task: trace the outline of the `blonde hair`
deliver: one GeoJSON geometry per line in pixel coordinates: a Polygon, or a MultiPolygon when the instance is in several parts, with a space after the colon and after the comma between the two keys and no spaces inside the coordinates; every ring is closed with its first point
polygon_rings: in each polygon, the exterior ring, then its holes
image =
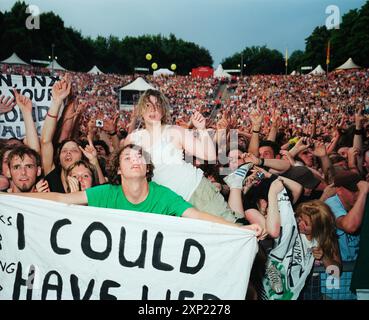
{"type": "Polygon", "coordinates": [[[163,93],[158,90],[152,89],[147,89],[140,97],[137,106],[137,113],[138,117],[142,117],[147,108],[146,104],[151,103],[149,99],[151,95],[152,96],[156,97],[157,101],[158,107],[162,114],[161,123],[162,124],[167,124],[171,122],[171,118],[169,108],[169,101],[165,96],[163,93]]]}
{"type": "Polygon", "coordinates": [[[323,251],[325,256],[331,259],[331,260],[335,260],[335,257],[339,257],[339,250],[336,232],[335,222],[335,218],[328,205],[323,202],[319,200],[312,200],[300,204],[297,208],[296,213],[296,217],[300,217],[301,215],[305,215],[310,217],[312,224],[312,237],[317,240],[319,246],[323,251]]]}

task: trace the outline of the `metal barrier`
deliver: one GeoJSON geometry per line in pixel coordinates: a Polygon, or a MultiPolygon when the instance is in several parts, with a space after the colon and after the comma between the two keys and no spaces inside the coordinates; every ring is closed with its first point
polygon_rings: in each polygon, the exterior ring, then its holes
{"type": "Polygon", "coordinates": [[[355,261],[344,261],[342,264],[342,273],[339,282],[339,288],[327,288],[327,277],[329,276],[326,272],[324,266],[314,266],[312,272],[306,282],[305,286],[300,295],[299,300],[356,300],[356,296],[350,291],[351,278],[353,270],[355,265],[355,261]]]}

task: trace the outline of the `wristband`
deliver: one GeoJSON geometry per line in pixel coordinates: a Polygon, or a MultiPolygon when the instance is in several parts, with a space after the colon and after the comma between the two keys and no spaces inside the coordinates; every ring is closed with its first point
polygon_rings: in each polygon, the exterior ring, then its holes
{"type": "Polygon", "coordinates": [[[264,158],[260,158],[259,167],[263,167],[264,165],[264,158]]]}
{"type": "Polygon", "coordinates": [[[254,130],[251,132],[259,134],[260,133],[260,129],[259,131],[254,130]]]}
{"type": "Polygon", "coordinates": [[[53,116],[54,115],[49,114],[49,112],[47,112],[47,116],[51,117],[52,118],[56,119],[59,117],[57,115],[53,116]]]}
{"type": "Polygon", "coordinates": [[[363,133],[363,129],[355,129],[354,134],[357,135],[362,135],[363,133]]]}
{"type": "Polygon", "coordinates": [[[113,136],[117,134],[117,132],[115,131],[111,133],[108,133],[108,135],[113,136]]]}

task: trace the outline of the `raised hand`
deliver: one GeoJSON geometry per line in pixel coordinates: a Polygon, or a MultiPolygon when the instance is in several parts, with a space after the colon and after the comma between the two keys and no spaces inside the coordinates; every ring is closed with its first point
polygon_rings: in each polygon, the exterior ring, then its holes
{"type": "Polygon", "coordinates": [[[63,78],[61,81],[58,81],[53,85],[52,90],[52,95],[53,99],[59,102],[61,102],[70,94],[71,90],[71,83],[67,81],[67,80],[63,78]]]}
{"type": "Polygon", "coordinates": [[[251,162],[256,165],[260,164],[259,163],[259,160],[254,154],[250,153],[243,153],[241,156],[242,160],[243,158],[244,163],[248,163],[251,162]]]}
{"type": "Polygon", "coordinates": [[[256,178],[257,172],[258,171],[254,171],[253,173],[246,178],[245,183],[245,189],[248,190],[255,185],[259,184],[258,183],[257,176],[256,178]]]}
{"type": "Polygon", "coordinates": [[[13,92],[15,96],[17,105],[18,105],[22,112],[32,112],[32,101],[27,97],[22,95],[15,89],[13,89],[13,92]]]}
{"type": "Polygon", "coordinates": [[[327,155],[327,151],[324,142],[317,142],[314,144],[314,148],[312,152],[312,153],[314,156],[322,158],[323,157],[327,155]]]}
{"type": "Polygon", "coordinates": [[[88,159],[91,164],[96,165],[97,160],[98,162],[97,155],[97,151],[94,146],[90,135],[88,135],[88,142],[89,144],[83,149],[80,145],[79,147],[82,152],[87,159],[88,159]]]}
{"type": "Polygon", "coordinates": [[[276,127],[279,127],[281,122],[281,114],[280,110],[276,109],[274,109],[272,114],[271,121],[272,121],[272,125],[276,127]]]}
{"type": "Polygon", "coordinates": [[[229,126],[229,124],[226,118],[224,117],[223,117],[217,122],[216,126],[217,130],[226,130],[229,126]]]}
{"type": "Polygon", "coordinates": [[[297,141],[297,142],[294,147],[300,152],[301,151],[305,150],[309,148],[309,146],[307,138],[303,137],[301,138],[297,141]]]}
{"type": "Polygon", "coordinates": [[[117,114],[113,117],[115,118],[104,119],[103,130],[107,132],[109,134],[111,134],[117,131],[116,124],[119,117],[119,114],[117,114]]]}
{"type": "Polygon", "coordinates": [[[362,180],[357,183],[357,187],[360,193],[364,194],[368,194],[369,190],[369,183],[365,181],[362,180]]]}
{"type": "Polygon", "coordinates": [[[74,177],[70,176],[69,177],[68,175],[67,180],[70,190],[71,193],[80,191],[80,185],[78,179],[74,177]]]}
{"type": "Polygon", "coordinates": [[[50,187],[49,189],[48,181],[44,179],[41,179],[40,181],[36,183],[35,187],[36,187],[37,192],[41,193],[42,192],[50,192],[50,187]]]}
{"type": "Polygon", "coordinates": [[[0,114],[6,113],[12,110],[16,104],[16,102],[13,98],[9,97],[4,98],[6,97],[3,95],[1,95],[0,98],[0,114]]]}
{"type": "Polygon", "coordinates": [[[91,117],[87,124],[87,133],[88,137],[90,136],[91,138],[95,136],[97,134],[96,119],[95,117],[91,117]]]}
{"type": "Polygon", "coordinates": [[[177,125],[184,128],[188,129],[189,127],[188,123],[181,118],[176,120],[176,125],[177,125]]]}
{"type": "Polygon", "coordinates": [[[249,116],[253,127],[256,127],[256,129],[260,129],[264,116],[263,112],[262,112],[258,109],[254,109],[250,112],[249,116]]]}
{"type": "Polygon", "coordinates": [[[362,114],[362,108],[357,108],[355,115],[355,121],[356,129],[360,130],[362,127],[363,122],[365,118],[362,114]]]}
{"type": "Polygon", "coordinates": [[[202,130],[206,128],[206,120],[203,116],[202,114],[197,111],[195,111],[191,117],[191,121],[193,125],[196,129],[202,130]]]}

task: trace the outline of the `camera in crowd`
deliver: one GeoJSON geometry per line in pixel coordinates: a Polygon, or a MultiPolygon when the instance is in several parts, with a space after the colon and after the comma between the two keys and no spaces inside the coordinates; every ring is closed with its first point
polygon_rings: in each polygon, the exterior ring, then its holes
{"type": "Polygon", "coordinates": [[[96,121],[96,127],[101,128],[102,128],[104,124],[103,121],[104,120],[99,119],[97,120],[96,121]]]}

